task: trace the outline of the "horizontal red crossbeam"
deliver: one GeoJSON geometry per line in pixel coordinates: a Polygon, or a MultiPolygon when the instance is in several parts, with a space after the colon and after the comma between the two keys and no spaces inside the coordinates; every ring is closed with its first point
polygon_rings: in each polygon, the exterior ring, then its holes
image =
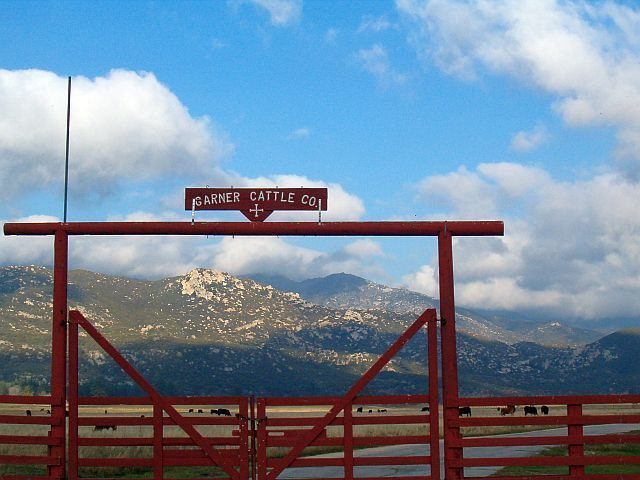
{"type": "Polygon", "coordinates": [[[53,235],[58,231],[63,231],[70,235],[228,235],[247,236],[270,235],[293,236],[437,236],[442,232],[448,232],[452,235],[461,236],[487,236],[504,235],[504,225],[502,221],[375,221],[371,222],[228,222],[97,222],[49,223],[4,223],[4,235],[53,235]]]}

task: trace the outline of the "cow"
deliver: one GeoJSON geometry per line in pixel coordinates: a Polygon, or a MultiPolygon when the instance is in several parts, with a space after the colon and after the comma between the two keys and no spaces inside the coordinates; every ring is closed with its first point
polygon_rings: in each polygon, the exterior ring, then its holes
{"type": "Polygon", "coordinates": [[[373,411],[374,410],[370,409],[369,408],[368,413],[373,413],[373,411]]]}
{"type": "Polygon", "coordinates": [[[363,407],[361,406],[359,407],[358,407],[356,411],[359,413],[362,413],[363,411],[363,407]]]}
{"type": "Polygon", "coordinates": [[[214,412],[219,416],[223,416],[221,415],[227,416],[231,416],[231,412],[228,409],[224,408],[219,408],[214,412]]]}
{"type": "Polygon", "coordinates": [[[535,406],[531,405],[532,406],[525,406],[524,409],[524,415],[526,416],[530,414],[533,415],[537,416],[538,414],[537,408],[535,406]]]}
{"type": "Polygon", "coordinates": [[[516,406],[514,405],[507,405],[506,407],[498,408],[499,411],[502,416],[508,415],[512,415],[514,414],[516,410],[516,406]]]}
{"type": "Polygon", "coordinates": [[[203,414],[203,409],[198,409],[197,413],[201,414],[202,412],[203,414]]]}
{"type": "Polygon", "coordinates": [[[112,429],[114,431],[118,430],[116,425],[103,425],[105,426],[100,425],[96,425],[93,430],[96,431],[100,431],[112,429]]]}
{"type": "Polygon", "coordinates": [[[425,406],[421,408],[421,411],[424,412],[428,412],[430,411],[430,407],[429,406],[425,406]]]}
{"type": "Polygon", "coordinates": [[[466,407],[458,407],[458,412],[459,416],[471,416],[471,408],[468,406],[464,406],[466,407]]]}
{"type": "Polygon", "coordinates": [[[188,413],[193,413],[194,411],[193,407],[192,409],[191,407],[188,411],[188,413]]]}
{"type": "Polygon", "coordinates": [[[379,413],[383,413],[387,412],[387,409],[378,409],[377,412],[379,413]]]}
{"type": "Polygon", "coordinates": [[[544,415],[548,415],[549,413],[549,407],[545,405],[542,405],[540,409],[542,414],[544,415]]]}
{"type": "Polygon", "coordinates": [[[25,412],[26,416],[32,416],[32,414],[31,410],[26,410],[25,412]]]}

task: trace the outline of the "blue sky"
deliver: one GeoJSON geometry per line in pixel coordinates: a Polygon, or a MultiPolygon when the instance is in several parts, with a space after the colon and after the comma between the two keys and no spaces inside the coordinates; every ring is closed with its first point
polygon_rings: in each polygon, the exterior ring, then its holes
{"type": "MultiPolygon", "coordinates": [[[[0,12],[0,221],[59,221],[62,216],[67,75],[72,77],[69,220],[190,220],[190,213],[182,210],[185,186],[304,186],[329,188],[327,221],[476,219],[505,221],[506,235],[501,238],[468,238],[455,242],[456,297],[459,304],[482,308],[505,308],[553,319],[636,318],[640,302],[640,186],[640,8],[633,2],[440,0],[354,1],[293,0],[33,2],[6,0],[0,12]]],[[[437,281],[433,239],[179,238],[73,238],[71,245],[71,266],[115,274],[152,278],[183,273],[194,267],[215,268],[239,275],[269,271],[301,279],[345,271],[384,283],[436,295],[437,281]]],[[[51,264],[51,239],[0,237],[0,264],[51,264]]],[[[241,213],[202,212],[198,220],[244,221],[241,213]]],[[[274,213],[269,220],[315,220],[315,213],[274,213]]]]}

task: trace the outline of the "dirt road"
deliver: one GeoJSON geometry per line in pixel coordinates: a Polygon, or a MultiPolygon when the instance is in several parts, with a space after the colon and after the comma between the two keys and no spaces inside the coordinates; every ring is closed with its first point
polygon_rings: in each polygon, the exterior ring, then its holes
{"type": "MultiPolygon", "coordinates": [[[[354,467],[354,477],[385,477],[426,475],[429,471],[425,465],[397,465],[395,466],[370,466],[354,467]]],[[[545,446],[522,446],[520,447],[495,447],[469,448],[465,449],[465,458],[529,457],[535,455],[545,448],[545,446]]],[[[397,445],[399,446],[381,447],[359,450],[353,453],[355,457],[397,456],[414,456],[428,454],[428,448],[423,445],[397,445]]],[[[306,479],[321,478],[340,478],[344,476],[342,467],[317,467],[313,468],[293,468],[285,469],[277,479],[302,478],[306,479]]],[[[586,426],[584,430],[586,435],[592,435],[612,433],[620,433],[640,429],[640,424],[633,424],[623,425],[608,425],[586,426]]],[[[529,436],[559,436],[566,435],[566,428],[559,428],[516,434],[502,435],[506,437],[529,436]]],[[[466,476],[489,476],[498,471],[500,467],[475,467],[464,470],[466,476]]],[[[327,458],[341,457],[342,453],[334,453],[320,456],[327,458]]],[[[443,451],[442,439],[440,445],[441,456],[443,451]]],[[[444,478],[444,471],[441,467],[441,478],[444,478]]]]}

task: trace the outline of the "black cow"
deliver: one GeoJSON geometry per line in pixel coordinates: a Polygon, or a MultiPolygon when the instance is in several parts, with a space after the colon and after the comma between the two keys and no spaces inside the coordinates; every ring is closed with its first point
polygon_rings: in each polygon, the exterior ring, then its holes
{"type": "Polygon", "coordinates": [[[32,416],[32,414],[31,410],[26,410],[25,413],[27,416],[32,416]]]}
{"type": "Polygon", "coordinates": [[[543,415],[548,415],[549,413],[549,407],[545,405],[543,405],[540,410],[543,415]]]}
{"type": "Polygon", "coordinates": [[[378,409],[378,411],[377,409],[378,413],[383,413],[387,412],[387,409],[378,409]]]}
{"type": "Polygon", "coordinates": [[[370,409],[369,408],[368,413],[373,413],[373,411],[374,410],[370,409]]]}
{"type": "Polygon", "coordinates": [[[192,409],[191,407],[188,411],[188,413],[193,413],[194,411],[193,407],[192,409]]]}
{"type": "Polygon", "coordinates": [[[524,408],[524,412],[525,416],[529,415],[529,414],[537,416],[538,414],[537,408],[534,406],[525,406],[524,408]]]}
{"type": "Polygon", "coordinates": [[[197,413],[203,413],[203,410],[202,409],[198,409],[197,413]]]}
{"type": "Polygon", "coordinates": [[[471,408],[468,406],[464,406],[466,407],[458,407],[458,412],[459,416],[471,416],[471,408]]]}
{"type": "Polygon", "coordinates": [[[361,406],[359,407],[358,407],[356,411],[359,413],[362,413],[363,411],[363,407],[361,406]]]}
{"type": "Polygon", "coordinates": [[[94,427],[94,431],[100,431],[112,429],[114,431],[118,430],[116,425],[105,425],[103,426],[97,425],[94,427]]]}
{"type": "Polygon", "coordinates": [[[226,416],[231,416],[231,411],[225,408],[219,408],[214,412],[219,416],[223,415],[226,416]]]}
{"type": "Polygon", "coordinates": [[[430,411],[430,407],[429,406],[425,406],[421,408],[421,411],[424,412],[428,412],[430,411]]]}

